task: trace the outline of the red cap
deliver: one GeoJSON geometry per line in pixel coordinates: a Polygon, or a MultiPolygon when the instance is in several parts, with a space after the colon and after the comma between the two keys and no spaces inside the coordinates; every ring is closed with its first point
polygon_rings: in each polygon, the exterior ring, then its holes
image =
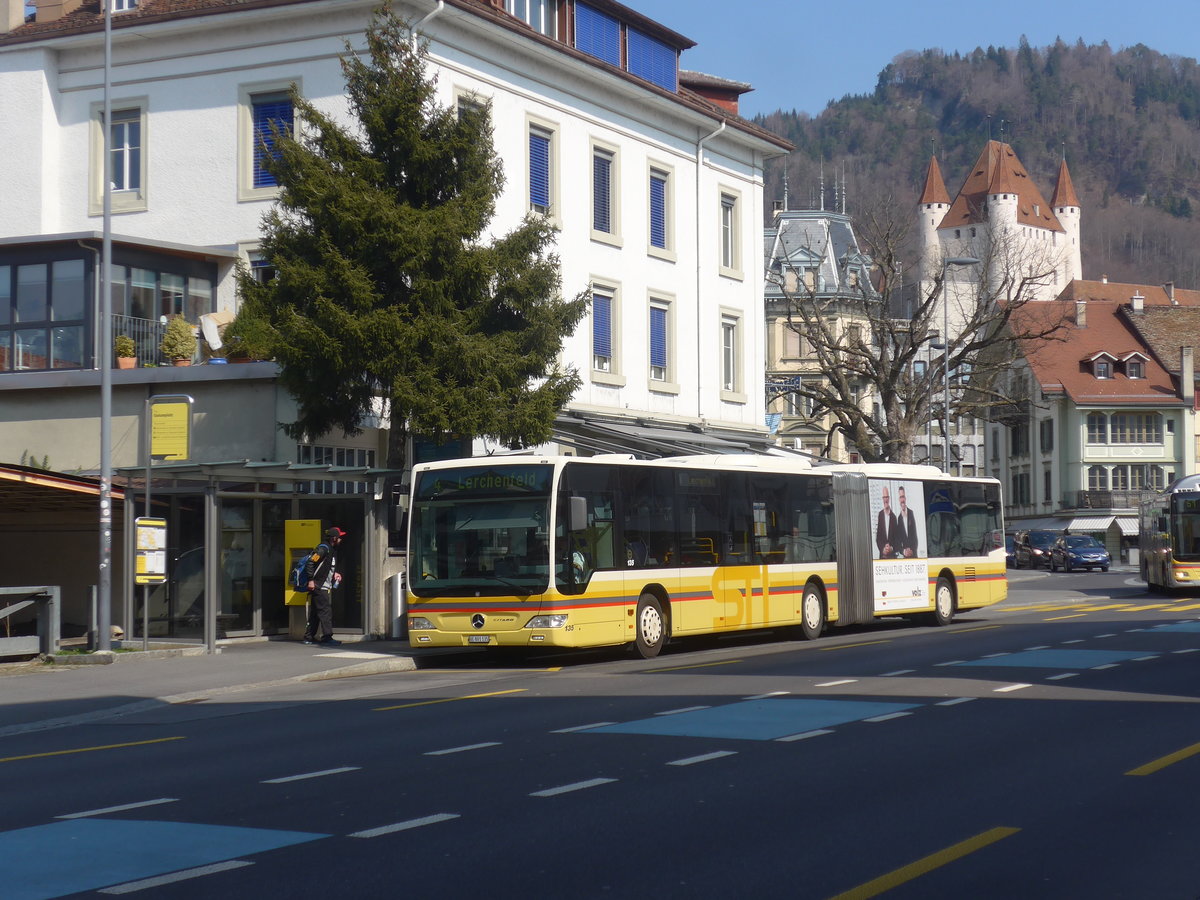
{"type": "Polygon", "coordinates": [[[343,537],[348,533],[335,526],[326,530],[324,534],[325,538],[330,539],[339,538],[343,537]]]}

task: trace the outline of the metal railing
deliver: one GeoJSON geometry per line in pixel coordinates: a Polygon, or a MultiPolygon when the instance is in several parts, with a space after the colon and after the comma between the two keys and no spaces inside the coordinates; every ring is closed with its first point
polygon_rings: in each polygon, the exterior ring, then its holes
{"type": "Polygon", "coordinates": [[[133,339],[136,349],[136,366],[157,365],[163,364],[159,349],[166,326],[159,321],[114,314],[112,318],[112,336],[125,335],[133,339]]]}
{"type": "Polygon", "coordinates": [[[1153,490],[1083,490],[1065,492],[1063,498],[1063,507],[1070,509],[1136,509],[1142,500],[1154,494],[1153,490]]]}
{"type": "Polygon", "coordinates": [[[41,653],[48,656],[58,650],[60,637],[60,587],[54,586],[0,587],[0,594],[0,617],[4,625],[0,630],[0,657],[41,653]],[[33,605],[37,606],[36,614],[37,630],[35,635],[19,636],[10,636],[9,618],[33,605]]]}

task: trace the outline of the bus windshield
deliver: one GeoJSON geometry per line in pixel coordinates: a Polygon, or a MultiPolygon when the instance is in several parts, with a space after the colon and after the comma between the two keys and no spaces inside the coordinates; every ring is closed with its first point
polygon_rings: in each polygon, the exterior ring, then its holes
{"type": "Polygon", "coordinates": [[[1172,524],[1174,551],[1174,558],[1181,560],[1200,561],[1200,498],[1194,495],[1179,494],[1172,497],[1174,514],[1172,524]]]}
{"type": "Polygon", "coordinates": [[[527,595],[547,589],[549,573],[550,466],[524,466],[499,464],[422,473],[413,493],[408,589],[417,596],[468,596],[527,595]]]}

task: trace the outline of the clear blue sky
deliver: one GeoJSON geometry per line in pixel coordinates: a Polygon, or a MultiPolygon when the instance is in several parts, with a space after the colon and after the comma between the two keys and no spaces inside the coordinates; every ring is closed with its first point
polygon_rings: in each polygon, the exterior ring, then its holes
{"type": "Polygon", "coordinates": [[[1140,43],[1167,55],[1200,56],[1200,0],[1001,0],[995,3],[966,3],[961,0],[922,0],[921,4],[895,0],[866,0],[844,5],[786,0],[748,0],[732,3],[709,0],[621,0],[625,5],[698,43],[682,55],[681,67],[752,84],[756,90],[742,97],[741,112],[748,117],[782,108],[819,114],[831,99],[873,91],[879,71],[903,51],[933,48],[966,53],[978,46],[1017,47],[1023,34],[1035,49],[1052,44],[1058,36],[1070,44],[1081,38],[1090,45],[1106,40],[1114,50],[1140,43]]]}

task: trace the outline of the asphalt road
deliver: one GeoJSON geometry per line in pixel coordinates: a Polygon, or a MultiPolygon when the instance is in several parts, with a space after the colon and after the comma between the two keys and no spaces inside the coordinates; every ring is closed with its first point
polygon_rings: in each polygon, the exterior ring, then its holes
{"type": "Polygon", "coordinates": [[[683,643],[650,663],[617,653],[443,658],[417,672],[286,686],[5,740],[0,765],[0,857],[6,861],[0,895],[11,900],[124,893],[150,897],[599,897],[1194,898],[1199,896],[1200,696],[1200,597],[1153,597],[1127,571],[1099,574],[1012,573],[1010,601],[938,629],[900,622],[827,634],[817,642],[790,641],[771,634],[683,643]]]}

